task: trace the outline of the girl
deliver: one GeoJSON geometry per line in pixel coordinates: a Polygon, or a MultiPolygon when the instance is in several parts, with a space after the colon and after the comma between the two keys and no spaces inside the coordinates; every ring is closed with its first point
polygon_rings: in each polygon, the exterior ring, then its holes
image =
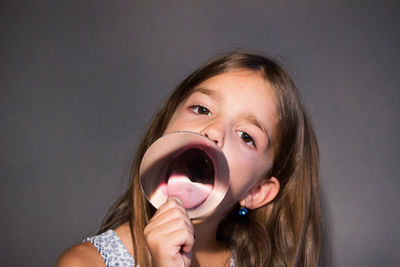
{"type": "Polygon", "coordinates": [[[285,71],[276,63],[260,55],[241,53],[231,53],[207,63],[198,69],[181,83],[158,112],[150,125],[138,151],[127,190],[115,203],[109,212],[97,236],[66,251],[59,259],[58,266],[117,266],[189,266],[319,266],[321,241],[318,172],[318,148],[315,136],[298,96],[295,86],[285,71]],[[190,220],[178,197],[170,197],[157,211],[149,204],[142,192],[138,176],[140,163],[146,149],[157,139],[163,135],[175,131],[188,131],[197,132],[213,140],[223,151],[227,159],[230,171],[230,187],[223,201],[211,215],[203,219],[190,220]]]}

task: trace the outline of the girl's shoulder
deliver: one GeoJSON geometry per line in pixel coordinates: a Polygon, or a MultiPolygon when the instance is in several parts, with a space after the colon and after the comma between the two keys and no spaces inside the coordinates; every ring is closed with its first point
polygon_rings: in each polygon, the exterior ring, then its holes
{"type": "Polygon", "coordinates": [[[99,253],[95,246],[90,242],[85,242],[73,246],[65,251],[59,258],[56,263],[56,267],[73,266],[81,267],[90,266],[104,266],[104,261],[102,257],[99,253]]]}
{"type": "Polygon", "coordinates": [[[63,253],[57,262],[56,267],[70,266],[126,266],[135,266],[135,264],[132,256],[133,252],[133,247],[129,224],[124,224],[113,230],[109,230],[101,234],[86,238],[83,242],[72,247],[63,253]]]}

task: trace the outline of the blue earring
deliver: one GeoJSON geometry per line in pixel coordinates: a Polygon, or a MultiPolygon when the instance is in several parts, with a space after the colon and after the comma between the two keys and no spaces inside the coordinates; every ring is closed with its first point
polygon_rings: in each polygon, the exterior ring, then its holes
{"type": "Polygon", "coordinates": [[[241,207],[238,212],[239,215],[241,216],[245,216],[246,215],[248,211],[246,207],[242,206],[241,207]]]}

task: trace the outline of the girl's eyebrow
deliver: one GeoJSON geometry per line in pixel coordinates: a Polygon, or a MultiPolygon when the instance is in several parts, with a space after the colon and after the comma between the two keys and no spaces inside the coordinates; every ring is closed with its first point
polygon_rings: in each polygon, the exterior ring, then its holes
{"type": "Polygon", "coordinates": [[[192,94],[198,92],[206,95],[212,98],[217,100],[219,97],[217,91],[213,90],[203,87],[198,87],[193,90],[192,94]]]}
{"type": "Polygon", "coordinates": [[[244,116],[245,120],[254,125],[262,131],[267,137],[268,141],[268,145],[270,144],[271,140],[271,136],[269,132],[261,123],[253,113],[249,113],[244,116]]]}

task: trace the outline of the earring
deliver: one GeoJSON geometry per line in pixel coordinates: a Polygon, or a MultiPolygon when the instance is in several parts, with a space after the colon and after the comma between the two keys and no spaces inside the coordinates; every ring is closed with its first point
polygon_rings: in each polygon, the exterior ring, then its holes
{"type": "Polygon", "coordinates": [[[239,215],[241,216],[245,216],[246,215],[248,211],[246,207],[242,206],[241,207],[238,212],[239,215]]]}

